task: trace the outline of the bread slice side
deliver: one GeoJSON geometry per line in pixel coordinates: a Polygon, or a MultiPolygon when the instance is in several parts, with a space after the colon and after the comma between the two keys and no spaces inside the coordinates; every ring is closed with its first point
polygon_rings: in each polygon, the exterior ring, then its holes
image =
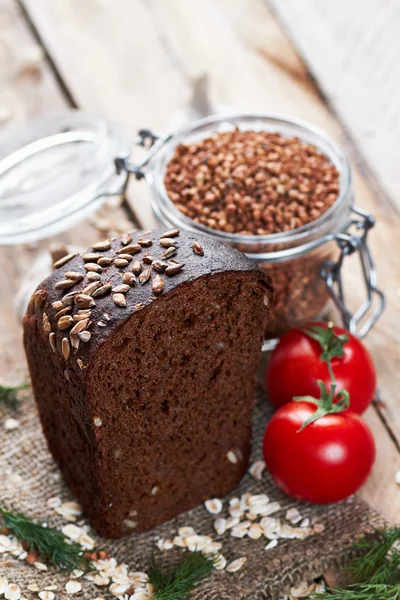
{"type": "MultiPolygon", "coordinates": [[[[86,404],[91,413],[91,434],[96,439],[90,463],[97,495],[83,503],[97,530],[107,536],[114,537],[153,527],[213,496],[222,497],[239,481],[245,471],[250,453],[251,425],[254,391],[265,313],[264,301],[265,289],[260,285],[257,273],[229,273],[203,277],[180,286],[172,293],[127,320],[98,350],[89,367],[86,379],[86,404]]],[[[79,496],[83,499],[87,496],[71,482],[79,496]]]]}

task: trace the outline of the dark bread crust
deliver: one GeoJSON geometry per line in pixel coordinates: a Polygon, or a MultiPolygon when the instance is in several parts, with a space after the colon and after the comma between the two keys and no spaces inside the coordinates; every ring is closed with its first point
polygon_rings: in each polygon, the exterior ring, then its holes
{"type": "MultiPolygon", "coordinates": [[[[30,304],[24,322],[25,345],[35,396],[50,449],[69,483],[98,530],[106,536],[115,537],[154,526],[214,495],[224,495],[236,484],[245,470],[250,450],[250,421],[255,378],[266,310],[263,300],[271,294],[270,280],[242,254],[208,239],[182,232],[177,239],[178,249],[175,259],[185,264],[184,269],[172,277],[162,275],[166,289],[160,297],[153,294],[150,282],[133,286],[126,294],[127,307],[121,308],[115,305],[110,294],[95,299],[96,306],[91,308],[91,340],[72,351],[66,361],[62,354],[62,338],[68,337],[68,330],[59,331],[52,304],[71,291],[82,290],[88,283],[86,278],[70,289],[58,292],[54,286],[70,271],[85,273],[83,259],[79,255],[57,270],[39,287],[30,304]],[[191,247],[196,240],[204,247],[204,256],[197,256],[191,247]],[[230,449],[240,457],[235,464],[226,459],[230,449]],[[105,327],[97,325],[105,312],[110,316],[105,327]],[[55,353],[49,342],[49,326],[54,333],[55,353]],[[43,327],[43,313],[48,316],[47,332],[43,327]]],[[[132,257],[140,261],[146,253],[158,259],[165,250],[159,243],[160,231],[145,235],[153,244],[132,257]]],[[[122,283],[122,274],[131,270],[131,261],[126,268],[119,269],[113,265],[102,270],[101,279],[114,287],[122,283]]],[[[123,247],[118,237],[107,252],[98,252],[99,256],[112,256],[123,247]]],[[[139,232],[132,234],[134,244],[142,236],[139,232]]]]}

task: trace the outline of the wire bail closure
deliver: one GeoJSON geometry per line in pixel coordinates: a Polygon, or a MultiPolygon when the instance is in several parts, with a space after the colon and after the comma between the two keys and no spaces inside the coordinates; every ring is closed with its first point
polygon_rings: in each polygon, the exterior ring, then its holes
{"type": "Polygon", "coordinates": [[[352,210],[355,216],[349,223],[348,230],[352,227],[361,232],[361,236],[350,232],[336,234],[334,238],[339,246],[340,254],[337,261],[326,261],[323,265],[320,272],[322,278],[325,282],[330,296],[340,313],[344,327],[360,338],[364,338],[382,314],[385,307],[385,297],[383,293],[377,286],[377,275],[375,265],[367,241],[368,234],[375,224],[375,218],[368,213],[354,206],[352,210]],[[345,257],[349,256],[358,252],[366,293],[366,300],[352,313],[346,304],[342,276],[342,268],[345,257]]]}
{"type": "MultiPolygon", "coordinates": [[[[367,241],[368,234],[375,224],[375,218],[365,211],[354,206],[351,209],[354,216],[349,223],[345,232],[341,233],[331,233],[321,238],[305,244],[304,250],[309,251],[331,241],[335,240],[340,250],[338,261],[327,260],[322,266],[320,272],[321,277],[325,282],[329,294],[340,314],[344,327],[360,338],[364,338],[382,314],[385,308],[385,297],[383,293],[377,286],[377,275],[375,265],[367,241]],[[352,313],[346,303],[342,277],[342,269],[345,258],[358,252],[366,294],[366,300],[352,313]],[[361,233],[361,235],[351,232],[352,228],[361,233]]],[[[135,164],[127,158],[115,158],[115,165],[118,174],[125,170],[128,175],[132,174],[138,181],[146,177],[146,167],[158,151],[172,138],[173,134],[162,136],[147,129],[143,129],[138,132],[136,144],[148,150],[142,162],[135,164]]],[[[262,257],[255,254],[248,254],[249,257],[256,260],[262,257]]],[[[264,261],[268,255],[263,255],[264,261]]],[[[273,261],[272,255],[269,260],[273,261]]]]}
{"type": "Polygon", "coordinates": [[[136,144],[148,150],[143,161],[137,164],[132,163],[128,157],[117,157],[114,162],[118,175],[123,171],[133,175],[138,180],[145,178],[145,173],[144,169],[161,147],[171,139],[172,134],[163,137],[156,134],[147,129],[143,129],[138,132],[136,140],[136,144]]]}

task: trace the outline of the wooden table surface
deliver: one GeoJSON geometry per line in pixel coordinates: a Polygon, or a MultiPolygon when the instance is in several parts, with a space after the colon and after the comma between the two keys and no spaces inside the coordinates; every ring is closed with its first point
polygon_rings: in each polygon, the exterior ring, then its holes
{"type": "MultiPolygon", "coordinates": [[[[211,102],[247,111],[276,112],[307,120],[325,129],[344,149],[353,164],[357,204],[377,216],[378,225],[371,235],[371,244],[378,267],[379,281],[387,296],[388,305],[384,315],[366,341],[378,368],[380,400],[364,415],[377,441],[378,453],[374,472],[360,494],[389,520],[400,522],[400,488],[394,480],[400,467],[400,355],[399,198],[398,141],[400,129],[398,113],[400,55],[399,40],[400,11],[394,0],[382,3],[377,0],[322,2],[311,0],[287,0],[57,0],[0,0],[0,127],[55,109],[76,106],[119,123],[133,141],[138,128],[148,127],[165,132],[180,119],[190,101],[195,80],[207,73],[211,102]]],[[[21,340],[21,327],[14,308],[15,295],[33,260],[48,247],[48,241],[33,245],[0,248],[0,275],[2,282],[0,298],[0,382],[7,383],[22,377],[26,369],[21,340]]],[[[133,183],[126,202],[113,201],[90,219],[55,240],[85,246],[114,232],[134,228],[133,219],[145,227],[153,225],[145,183],[133,183]]],[[[363,294],[352,264],[345,275],[355,302],[363,294]]]]}

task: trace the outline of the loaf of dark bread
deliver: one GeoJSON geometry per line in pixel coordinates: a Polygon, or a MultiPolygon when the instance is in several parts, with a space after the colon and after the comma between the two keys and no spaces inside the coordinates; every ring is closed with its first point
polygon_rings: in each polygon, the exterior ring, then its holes
{"type": "Polygon", "coordinates": [[[95,245],[83,255],[65,257],[56,263],[54,273],[41,284],[31,299],[24,321],[24,341],[34,393],[48,445],[64,476],[97,530],[105,536],[116,537],[155,526],[213,496],[224,496],[240,479],[245,471],[250,453],[251,419],[256,374],[271,287],[269,278],[243,254],[209,239],[174,230],[129,234],[95,245]]]}

